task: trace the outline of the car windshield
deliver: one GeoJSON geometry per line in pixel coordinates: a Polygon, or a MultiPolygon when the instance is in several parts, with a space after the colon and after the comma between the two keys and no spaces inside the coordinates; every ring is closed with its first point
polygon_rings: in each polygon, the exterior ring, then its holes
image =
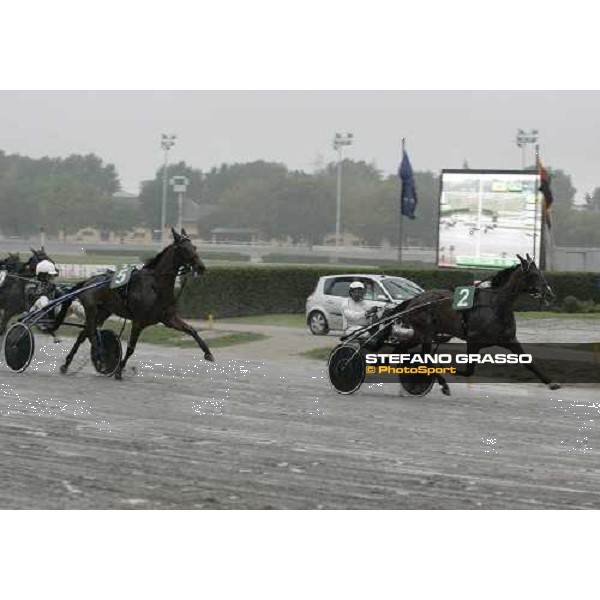
{"type": "Polygon", "coordinates": [[[400,278],[387,278],[381,281],[381,282],[393,299],[401,300],[402,299],[415,297],[425,291],[415,283],[409,280],[400,278]]]}

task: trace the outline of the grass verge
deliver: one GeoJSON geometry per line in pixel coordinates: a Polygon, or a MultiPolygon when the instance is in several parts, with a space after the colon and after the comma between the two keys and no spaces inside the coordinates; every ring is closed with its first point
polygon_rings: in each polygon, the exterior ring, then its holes
{"type": "MultiPolygon", "coordinates": [[[[152,326],[145,329],[140,336],[139,342],[171,347],[182,348],[198,348],[196,342],[189,336],[180,332],[161,326],[152,326]]],[[[222,334],[214,337],[204,337],[210,348],[217,348],[264,340],[268,338],[266,335],[252,332],[222,332],[222,334]]],[[[74,337],[78,335],[81,330],[78,328],[70,326],[63,326],[58,332],[58,337],[74,337]]],[[[109,322],[103,326],[120,334],[122,325],[118,322],[109,322]]],[[[129,339],[130,327],[128,323],[122,334],[122,339],[125,343],[129,339]]]]}
{"type": "Polygon", "coordinates": [[[520,319],[562,319],[566,320],[573,319],[577,319],[600,320],[600,313],[569,313],[545,311],[529,311],[525,312],[519,312],[515,315],[520,319]]]}
{"type": "Polygon", "coordinates": [[[306,318],[304,314],[272,314],[270,315],[263,315],[227,318],[218,320],[219,323],[244,324],[277,326],[300,327],[306,328],[306,318]]]}
{"type": "Polygon", "coordinates": [[[319,348],[310,350],[306,352],[300,354],[302,357],[315,360],[318,360],[322,362],[327,362],[328,359],[331,352],[335,346],[330,347],[332,348],[319,348]]]}

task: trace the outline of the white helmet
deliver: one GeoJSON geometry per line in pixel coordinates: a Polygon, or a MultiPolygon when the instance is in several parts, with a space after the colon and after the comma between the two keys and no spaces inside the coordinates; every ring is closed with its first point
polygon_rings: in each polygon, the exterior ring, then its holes
{"type": "Polygon", "coordinates": [[[42,260],[37,264],[36,269],[36,276],[42,274],[54,275],[58,275],[58,272],[55,267],[54,263],[48,260],[42,260]]]}
{"type": "Polygon", "coordinates": [[[350,284],[349,289],[365,289],[365,287],[363,283],[359,281],[354,281],[350,284]]]}

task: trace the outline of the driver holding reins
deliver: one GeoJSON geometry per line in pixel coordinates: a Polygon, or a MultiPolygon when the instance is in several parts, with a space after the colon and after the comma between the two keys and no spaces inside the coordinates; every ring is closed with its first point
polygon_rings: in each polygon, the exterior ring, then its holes
{"type": "Polygon", "coordinates": [[[359,281],[353,281],[349,287],[349,297],[342,303],[342,313],[344,334],[347,335],[370,324],[370,317],[377,311],[377,307],[370,308],[364,300],[365,294],[365,287],[363,283],[359,281]]]}
{"type": "Polygon", "coordinates": [[[28,298],[30,307],[29,312],[37,311],[45,307],[56,297],[57,287],[54,280],[58,273],[54,263],[48,260],[41,260],[36,267],[36,272],[37,284],[29,293],[28,298]]]}

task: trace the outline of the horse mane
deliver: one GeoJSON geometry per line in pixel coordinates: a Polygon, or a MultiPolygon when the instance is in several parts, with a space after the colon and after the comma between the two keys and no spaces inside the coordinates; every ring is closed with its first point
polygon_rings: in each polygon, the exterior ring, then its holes
{"type": "Polygon", "coordinates": [[[172,245],[169,245],[158,253],[158,254],[149,260],[145,264],[144,262],[143,268],[150,269],[155,269],[158,264],[162,259],[166,253],[168,251],[172,250],[172,245]]]}
{"type": "Polygon", "coordinates": [[[491,282],[491,288],[498,288],[504,286],[507,282],[511,274],[520,267],[519,263],[498,272],[492,277],[491,282]]]}

